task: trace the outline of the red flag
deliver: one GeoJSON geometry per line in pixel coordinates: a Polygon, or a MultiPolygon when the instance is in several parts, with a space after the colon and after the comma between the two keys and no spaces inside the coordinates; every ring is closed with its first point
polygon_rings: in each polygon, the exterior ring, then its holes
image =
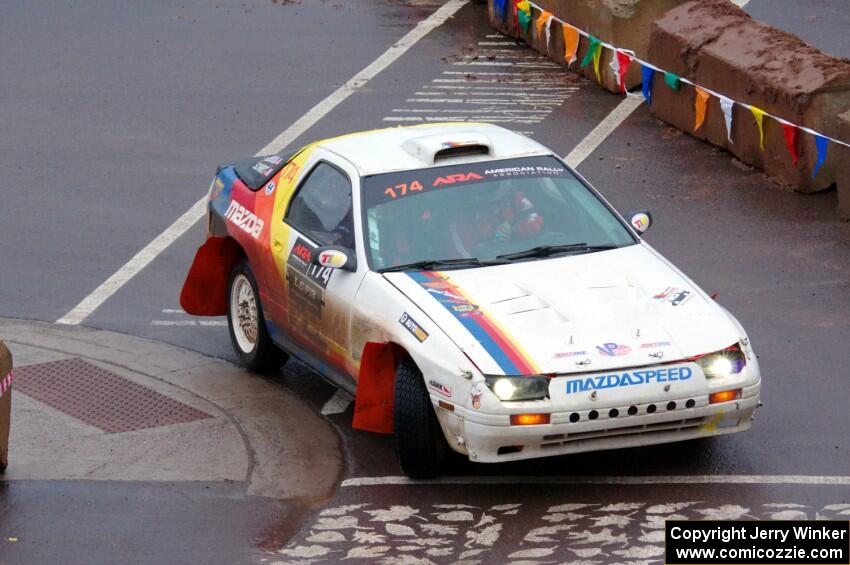
{"type": "Polygon", "coordinates": [[[513,5],[513,13],[515,25],[515,29],[517,37],[521,36],[520,35],[520,27],[518,15],[518,5],[521,0],[514,0],[513,5]]]}
{"type": "Polygon", "coordinates": [[[627,92],[625,80],[625,76],[632,61],[633,60],[631,56],[618,50],[616,52],[616,56],[618,60],[619,66],[619,81],[624,93],[627,92]]]}
{"type": "Polygon", "coordinates": [[[792,157],[793,165],[797,167],[798,157],[795,147],[795,141],[797,128],[793,125],[789,124],[781,124],[783,129],[786,145],[792,157]]]}

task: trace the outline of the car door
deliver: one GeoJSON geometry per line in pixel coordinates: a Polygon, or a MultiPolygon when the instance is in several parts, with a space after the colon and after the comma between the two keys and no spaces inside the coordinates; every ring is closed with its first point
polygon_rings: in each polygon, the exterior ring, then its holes
{"type": "Polygon", "coordinates": [[[333,380],[344,380],[340,385],[351,390],[357,373],[350,353],[351,337],[351,304],[367,269],[365,262],[358,260],[356,272],[321,266],[311,261],[313,250],[320,246],[333,245],[350,250],[350,257],[357,258],[360,246],[359,212],[354,192],[356,173],[348,164],[329,152],[317,149],[305,168],[281,219],[284,229],[272,233],[272,249],[279,266],[285,305],[276,310],[281,319],[273,321],[285,328],[284,339],[294,343],[283,344],[289,349],[298,348],[306,362],[333,380]]]}

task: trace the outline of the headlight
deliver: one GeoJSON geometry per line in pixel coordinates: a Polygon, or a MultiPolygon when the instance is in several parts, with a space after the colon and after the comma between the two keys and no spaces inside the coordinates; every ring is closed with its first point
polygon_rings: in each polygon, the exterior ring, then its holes
{"type": "Polygon", "coordinates": [[[541,376],[486,376],[485,380],[488,387],[501,401],[508,401],[539,400],[548,398],[549,378],[541,376]]]}
{"type": "Polygon", "coordinates": [[[723,350],[705,355],[695,360],[701,367],[707,379],[728,377],[741,372],[746,364],[746,357],[737,344],[723,350]]]}

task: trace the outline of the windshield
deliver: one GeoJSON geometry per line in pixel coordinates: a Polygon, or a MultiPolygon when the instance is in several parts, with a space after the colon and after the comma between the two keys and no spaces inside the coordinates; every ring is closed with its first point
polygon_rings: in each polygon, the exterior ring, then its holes
{"type": "Polygon", "coordinates": [[[481,261],[527,260],[552,255],[556,252],[587,252],[633,244],[635,239],[616,216],[558,160],[550,156],[491,161],[373,175],[365,178],[363,199],[367,238],[367,251],[373,269],[380,270],[426,261],[456,260],[458,266],[468,265],[458,259],[477,259],[481,261]],[[539,247],[546,252],[533,251],[539,247]]]}

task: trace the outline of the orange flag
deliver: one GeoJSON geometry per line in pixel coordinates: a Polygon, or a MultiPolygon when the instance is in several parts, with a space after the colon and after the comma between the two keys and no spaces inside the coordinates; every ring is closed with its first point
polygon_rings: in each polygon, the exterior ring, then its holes
{"type": "Polygon", "coordinates": [[[707,107],[707,103],[711,95],[706,91],[699,87],[695,87],[696,91],[695,104],[695,122],[694,131],[699,130],[703,124],[705,119],[707,107]]]}
{"type": "Polygon", "coordinates": [[[543,36],[543,28],[552,16],[552,13],[542,10],[536,21],[536,29],[538,38],[543,36]]]}
{"type": "Polygon", "coordinates": [[[577,60],[577,51],[579,43],[579,34],[577,29],[564,23],[562,27],[564,39],[565,51],[565,62],[570,65],[577,60]]]}

